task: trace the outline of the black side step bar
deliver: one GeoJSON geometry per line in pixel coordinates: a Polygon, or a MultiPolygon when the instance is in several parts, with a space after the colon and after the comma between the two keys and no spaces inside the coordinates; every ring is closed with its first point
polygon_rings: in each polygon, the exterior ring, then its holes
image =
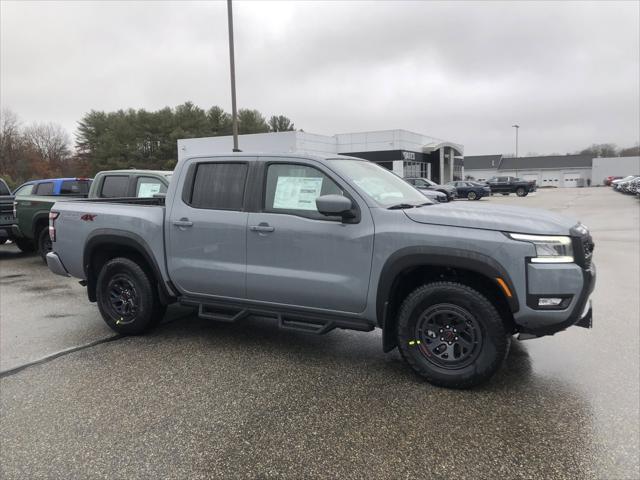
{"type": "Polygon", "coordinates": [[[376,327],[363,320],[356,320],[347,318],[308,314],[297,312],[293,313],[238,306],[213,302],[202,303],[195,300],[183,299],[180,304],[198,307],[198,316],[201,318],[230,323],[249,317],[256,318],[276,319],[280,329],[318,335],[325,334],[337,328],[364,331],[371,331],[376,327]]]}

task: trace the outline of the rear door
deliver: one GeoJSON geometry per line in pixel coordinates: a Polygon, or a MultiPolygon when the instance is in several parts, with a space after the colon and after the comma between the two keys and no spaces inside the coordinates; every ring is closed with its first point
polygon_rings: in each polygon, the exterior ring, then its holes
{"type": "Polygon", "coordinates": [[[246,293],[246,254],[247,214],[244,202],[249,160],[217,158],[213,159],[193,159],[185,162],[171,207],[165,227],[166,235],[167,264],[172,280],[179,290],[187,295],[244,298],[246,293]]]}
{"type": "Polygon", "coordinates": [[[363,311],[366,303],[373,251],[374,226],[369,210],[363,200],[323,165],[311,160],[270,158],[263,171],[263,189],[258,212],[249,213],[247,239],[247,297],[252,300],[286,305],[354,313],[363,311]],[[341,219],[323,216],[316,210],[315,199],[319,196],[328,194],[346,195],[352,200],[359,210],[359,220],[354,223],[343,223],[341,219]]]}

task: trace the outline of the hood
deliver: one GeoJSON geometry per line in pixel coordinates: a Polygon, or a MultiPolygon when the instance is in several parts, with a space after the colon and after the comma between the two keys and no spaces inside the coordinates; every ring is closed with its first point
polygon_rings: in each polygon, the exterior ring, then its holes
{"type": "Polygon", "coordinates": [[[570,228],[578,224],[577,220],[550,212],[546,210],[498,205],[490,205],[467,202],[454,202],[456,203],[441,204],[403,210],[409,219],[419,223],[442,225],[519,233],[550,235],[568,235],[570,228]]]}

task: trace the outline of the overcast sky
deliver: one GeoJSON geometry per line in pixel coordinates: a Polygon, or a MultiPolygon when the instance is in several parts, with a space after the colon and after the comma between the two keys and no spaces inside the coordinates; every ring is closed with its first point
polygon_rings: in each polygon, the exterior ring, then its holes
{"type": "MultiPolygon", "coordinates": [[[[640,2],[552,3],[498,2],[405,2],[239,2],[234,3],[238,107],[256,108],[266,115],[285,114],[306,131],[323,134],[401,128],[464,144],[466,155],[514,152],[513,123],[520,124],[520,153],[572,152],[593,143],[611,142],[628,147],[640,140],[640,2]]],[[[153,110],[190,101],[206,109],[217,104],[230,111],[226,2],[141,2],[1,2],[0,103],[16,112],[25,124],[34,121],[59,122],[72,133],[82,115],[92,109],[110,111],[128,107],[153,110]]]]}

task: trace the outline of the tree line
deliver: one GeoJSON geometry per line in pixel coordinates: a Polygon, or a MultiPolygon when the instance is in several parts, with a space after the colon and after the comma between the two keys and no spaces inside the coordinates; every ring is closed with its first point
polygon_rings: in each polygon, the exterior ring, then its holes
{"type": "MultiPolygon", "coordinates": [[[[177,160],[177,139],[229,135],[232,131],[231,115],[217,105],[205,110],[189,102],[173,108],[168,107],[155,111],[129,109],[109,112],[91,110],[79,120],[74,145],[67,131],[60,125],[53,123],[34,123],[24,127],[16,114],[6,109],[0,113],[0,175],[12,188],[29,179],[68,176],[94,176],[98,171],[133,167],[143,169],[173,169],[177,160]]],[[[238,113],[239,133],[243,134],[288,131],[296,129],[290,119],[282,115],[274,115],[267,118],[256,109],[240,109],[238,113]]],[[[576,153],[587,154],[596,157],[633,156],[640,155],[640,145],[620,149],[613,143],[592,145],[576,153]]]]}
{"type": "MultiPolygon", "coordinates": [[[[23,126],[16,114],[6,109],[2,111],[0,122],[0,175],[13,187],[29,179],[65,176],[92,176],[100,170],[127,168],[154,169],[173,169],[177,160],[177,139],[185,138],[232,135],[232,116],[217,105],[205,110],[189,102],[173,108],[166,107],[157,111],[128,109],[109,112],[91,110],[79,121],[73,146],[68,133],[59,125],[51,123],[23,126]]],[[[268,118],[256,109],[239,109],[238,114],[239,134],[291,131],[295,129],[293,122],[285,115],[274,115],[268,118]]]]}

